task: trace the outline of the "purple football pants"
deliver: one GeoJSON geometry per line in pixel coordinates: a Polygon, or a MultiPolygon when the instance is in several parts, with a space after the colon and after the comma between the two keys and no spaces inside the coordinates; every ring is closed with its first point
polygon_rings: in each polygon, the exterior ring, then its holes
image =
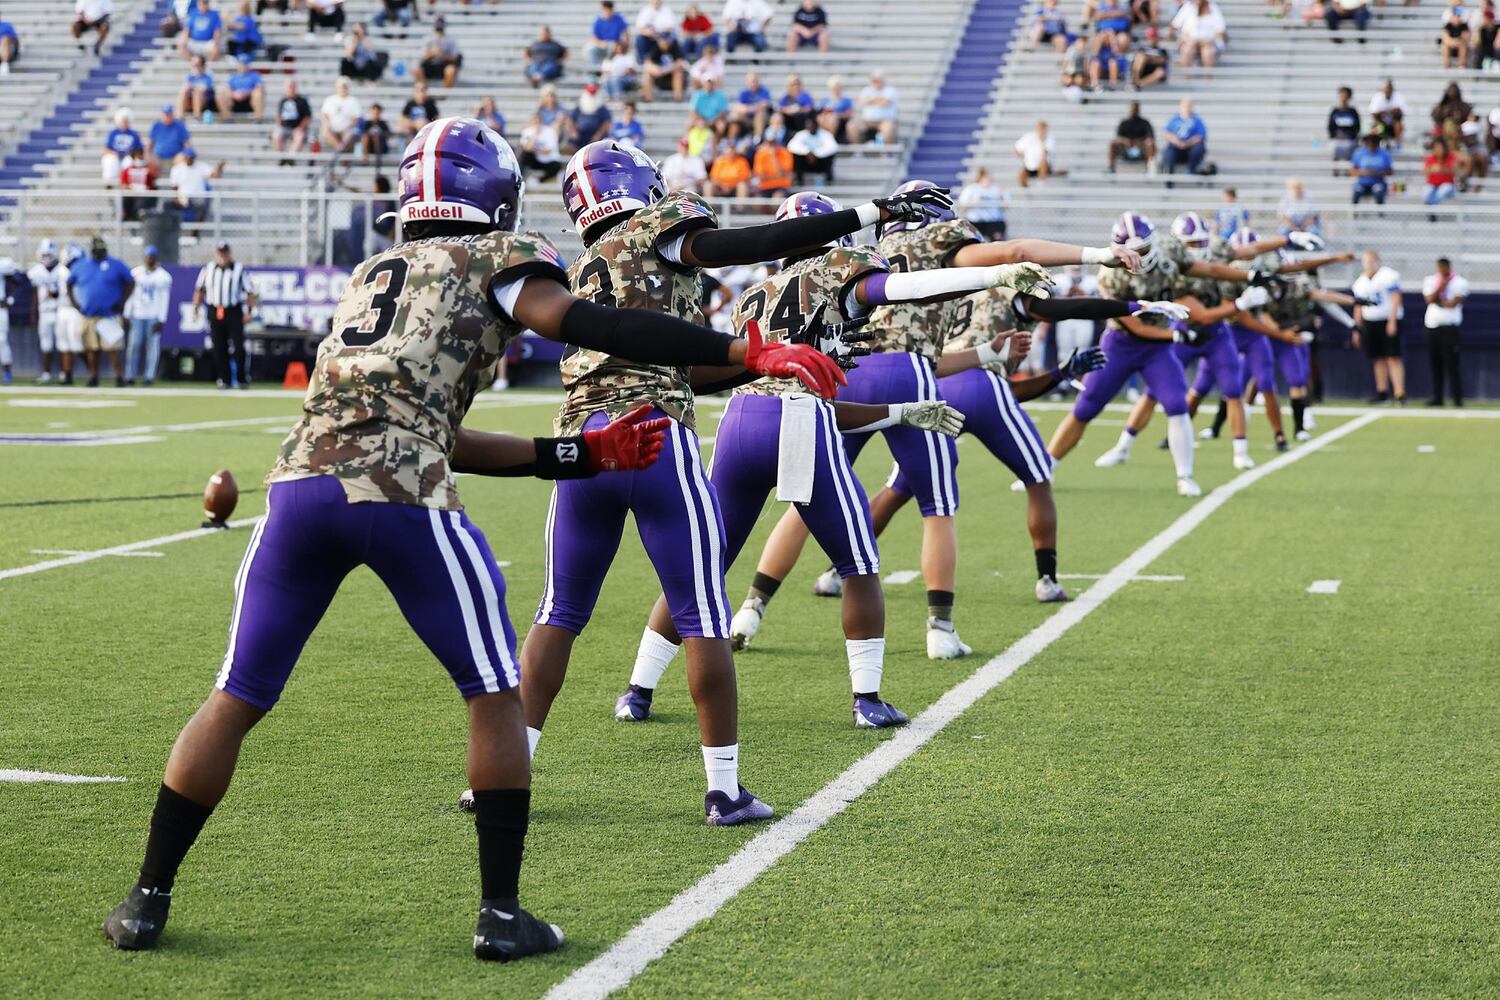
{"type": "Polygon", "coordinates": [[[1310,368],[1310,347],[1306,344],[1294,344],[1279,340],[1270,341],[1271,350],[1276,365],[1290,388],[1297,389],[1304,388],[1308,385],[1310,368]]]}
{"type": "MultiPolygon", "coordinates": [[[[483,535],[461,511],[445,511],[414,505],[377,502],[350,503],[336,477],[319,476],[270,484],[266,516],[255,528],[237,573],[228,647],[215,686],[265,711],[274,707],[306,642],[350,570],[367,564],[388,588],[408,623],[444,666],[464,697],[518,687],[514,630],[505,609],[505,582],[483,535]]],[[[378,650],[363,650],[360,655],[378,655],[378,650]]]]}
{"type": "Polygon", "coordinates": [[[1244,394],[1244,376],[1239,353],[1233,333],[1227,323],[1220,322],[1213,325],[1207,339],[1197,345],[1179,343],[1172,345],[1185,371],[1197,360],[1203,360],[1199,374],[1200,380],[1205,370],[1211,373],[1212,381],[1226,398],[1238,398],[1244,394]]]}
{"type": "MultiPolygon", "coordinates": [[[[966,416],[962,433],[973,435],[1023,483],[1034,484],[1052,481],[1053,461],[1033,421],[1016,400],[1006,379],[988,369],[974,368],[938,380],[943,398],[966,416]]],[[[899,467],[886,486],[908,497],[912,491],[899,467]]]]}
{"type": "MultiPolygon", "coordinates": [[[[1235,325],[1232,328],[1234,342],[1241,359],[1242,380],[1239,387],[1243,396],[1245,378],[1254,378],[1258,389],[1275,389],[1275,367],[1268,338],[1257,332],[1235,325]]],[[[1199,371],[1193,385],[1193,392],[1200,397],[1206,397],[1216,385],[1217,374],[1211,366],[1202,366],[1199,371]]]]}
{"type": "MultiPolygon", "coordinates": [[[[725,527],[728,562],[732,564],[749,536],[769,494],[777,485],[782,401],[781,397],[736,394],[730,399],[716,437],[709,478],[720,501],[725,527]]],[[[879,573],[879,559],[867,496],[853,473],[831,405],[819,402],[814,480],[810,502],[794,504],[806,525],[842,577],[879,573]]]]}
{"type": "MultiPolygon", "coordinates": [[[[960,506],[956,470],[959,458],[954,440],[947,436],[906,426],[896,426],[879,432],[884,436],[898,467],[904,473],[924,517],[954,515],[960,506]]],[[[840,401],[873,404],[885,404],[942,399],[932,365],[924,357],[909,353],[881,353],[861,358],[838,395],[840,401]]],[[[874,434],[844,434],[845,445],[851,466],[874,434]]]]}
{"type": "Polygon", "coordinates": [[[1173,343],[1136,337],[1120,330],[1109,329],[1100,341],[1106,357],[1106,366],[1085,376],[1084,388],[1075,403],[1072,416],[1085,423],[1095,418],[1123,387],[1132,374],[1139,372],[1146,383],[1149,394],[1156,399],[1168,417],[1186,413],[1187,384],[1183,366],[1173,349],[1173,343]]]}
{"type": "MultiPolygon", "coordinates": [[[[724,578],[725,564],[724,525],[715,493],[703,472],[696,435],[674,419],[667,432],[664,449],[652,467],[641,471],[604,473],[592,478],[559,481],[555,486],[546,529],[547,562],[544,589],[534,622],[581,633],[592,616],[602,584],[620,544],[627,513],[633,515],[643,544],[657,574],[679,636],[727,638],[730,619],[724,578]]],[[[588,417],[584,429],[598,429],[610,422],[601,411],[588,417]]],[[[654,408],[652,418],[666,415],[654,408]]]]}

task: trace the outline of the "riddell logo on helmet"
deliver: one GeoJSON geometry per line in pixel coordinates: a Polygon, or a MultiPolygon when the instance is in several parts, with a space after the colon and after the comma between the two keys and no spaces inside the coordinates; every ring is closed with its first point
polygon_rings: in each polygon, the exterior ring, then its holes
{"type": "Polygon", "coordinates": [[[626,207],[621,200],[615,199],[595,206],[582,212],[578,219],[578,225],[585,228],[622,210],[626,207]]]}
{"type": "Polygon", "coordinates": [[[455,204],[434,204],[428,203],[409,206],[408,216],[410,221],[423,220],[461,220],[464,214],[462,206],[455,204]]]}

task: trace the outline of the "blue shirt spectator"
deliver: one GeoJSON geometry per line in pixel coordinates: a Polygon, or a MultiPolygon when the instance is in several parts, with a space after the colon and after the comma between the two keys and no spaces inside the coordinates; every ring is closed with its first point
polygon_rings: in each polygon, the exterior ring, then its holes
{"type": "Polygon", "coordinates": [[[0,19],[0,38],[10,37],[8,38],[18,39],[19,37],[13,25],[9,22],[0,19]]]}
{"type": "Polygon", "coordinates": [[[610,138],[618,142],[640,148],[645,138],[645,132],[641,123],[633,118],[626,120],[622,118],[615,121],[610,130],[610,138]]]}
{"type": "Polygon", "coordinates": [[[728,112],[729,102],[727,98],[712,81],[707,81],[704,89],[695,93],[691,101],[691,109],[700,119],[712,123],[728,112]]]}
{"type": "Polygon", "coordinates": [[[212,74],[206,70],[199,72],[190,72],[185,79],[186,86],[192,90],[200,89],[211,92],[214,88],[214,82],[212,74]]]}
{"type": "Polygon", "coordinates": [[[230,37],[227,48],[231,56],[246,53],[253,55],[264,46],[264,40],[259,29],[256,18],[247,5],[236,18],[230,22],[230,37]]]}
{"type": "Polygon", "coordinates": [[[763,85],[758,85],[753,88],[748,87],[739,92],[738,103],[748,106],[759,104],[769,104],[772,100],[772,93],[763,85]]]}
{"type": "Polygon", "coordinates": [[[123,308],[127,292],[133,282],[129,268],[123,261],[107,255],[97,258],[92,256],[81,259],[69,268],[68,282],[82,314],[89,317],[103,317],[119,314],[123,308]]]}
{"type": "Polygon", "coordinates": [[[1184,115],[1179,113],[1173,116],[1168,122],[1165,128],[1167,132],[1186,142],[1190,142],[1195,139],[1201,140],[1206,139],[1207,131],[1206,126],[1202,119],[1195,114],[1184,115]]]}
{"type": "Polygon", "coordinates": [[[222,18],[218,11],[211,8],[205,9],[201,6],[195,5],[189,12],[185,22],[185,26],[188,36],[192,40],[202,42],[211,41],[217,33],[221,32],[223,25],[222,18]]]}
{"type": "Polygon", "coordinates": [[[159,160],[170,160],[181,152],[189,143],[190,134],[185,124],[175,116],[173,105],[163,105],[161,118],[152,125],[149,135],[152,155],[159,160]]]}
{"type": "Polygon", "coordinates": [[[106,135],[105,146],[119,157],[123,157],[138,149],[144,148],[139,133],[128,127],[123,128],[115,127],[106,135]]]}
{"type": "Polygon", "coordinates": [[[1388,178],[1393,168],[1393,160],[1390,153],[1380,145],[1380,136],[1373,133],[1365,136],[1362,146],[1352,153],[1349,161],[1354,180],[1352,200],[1356,204],[1366,197],[1370,197],[1378,204],[1383,204],[1388,190],[1388,178]]]}
{"type": "MultiPolygon", "coordinates": [[[[1221,238],[1228,239],[1243,226],[1248,226],[1250,219],[1249,211],[1236,201],[1230,200],[1221,205],[1215,212],[1215,231],[1221,238]]],[[[1225,194],[1232,194],[1232,190],[1225,194]]]]}
{"type": "Polygon", "coordinates": [[[0,75],[9,75],[11,71],[11,63],[18,57],[20,48],[20,39],[13,25],[0,19],[0,75]]]}
{"type": "Polygon", "coordinates": [[[1161,154],[1162,165],[1168,173],[1174,173],[1179,166],[1184,166],[1192,173],[1198,173],[1203,163],[1206,153],[1207,128],[1202,119],[1195,113],[1192,101],[1184,97],[1179,104],[1179,112],[1170,119],[1165,128],[1165,138],[1161,154]]]}
{"type": "Polygon", "coordinates": [[[608,7],[607,17],[603,12],[594,20],[592,32],[592,36],[599,41],[612,44],[627,34],[629,25],[625,18],[614,10],[612,2],[608,7]]]}
{"type": "Polygon", "coordinates": [[[263,85],[263,78],[261,74],[246,64],[242,64],[240,71],[229,78],[229,88],[232,93],[241,93],[248,94],[263,85]]]}

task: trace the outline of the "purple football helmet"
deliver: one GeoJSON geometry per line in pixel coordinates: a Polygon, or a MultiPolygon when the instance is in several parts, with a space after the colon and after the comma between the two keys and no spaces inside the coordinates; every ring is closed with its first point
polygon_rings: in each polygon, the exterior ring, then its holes
{"type": "MultiPolygon", "coordinates": [[[[877,233],[881,236],[891,233],[918,229],[934,223],[956,220],[957,214],[951,209],[938,209],[934,208],[929,209],[929,215],[922,222],[897,222],[877,224],[877,233]]],[[[899,186],[893,193],[898,195],[911,191],[938,187],[936,183],[923,179],[912,179],[899,186]]]]}
{"type": "Polygon", "coordinates": [[[522,173],[510,146],[500,134],[472,117],[444,117],[428,123],[418,131],[406,147],[399,171],[398,189],[399,219],[403,224],[418,221],[456,221],[486,224],[496,229],[512,231],[518,229],[524,185],[522,173]]]}
{"type": "Polygon", "coordinates": [[[1179,214],[1174,220],[1172,226],[1172,232],[1183,242],[1191,247],[1206,246],[1210,239],[1211,234],[1208,226],[1202,216],[1192,211],[1179,214]]]}
{"type": "Polygon", "coordinates": [[[1252,229],[1248,227],[1240,227],[1230,236],[1230,244],[1237,249],[1244,247],[1259,241],[1257,233],[1252,229]]]}
{"type": "Polygon", "coordinates": [[[563,175],[562,192],[565,208],[581,236],[601,221],[644,209],[665,197],[667,189],[657,164],[644,151],[610,140],[600,140],[580,148],[569,161],[563,175]]]}
{"type": "MultiPolygon", "coordinates": [[[[820,193],[812,191],[803,191],[787,197],[779,207],[774,217],[776,221],[809,216],[833,214],[842,210],[842,206],[836,201],[820,193]]],[[[852,235],[847,235],[840,238],[830,245],[849,247],[854,245],[852,235]]]]}

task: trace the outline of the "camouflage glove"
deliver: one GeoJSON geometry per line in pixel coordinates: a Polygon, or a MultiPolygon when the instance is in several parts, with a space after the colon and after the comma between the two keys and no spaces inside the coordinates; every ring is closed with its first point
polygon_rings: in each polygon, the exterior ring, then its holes
{"type": "Polygon", "coordinates": [[[927,187],[892,195],[886,198],[873,199],[872,203],[885,214],[884,222],[920,223],[937,216],[940,212],[953,209],[954,203],[948,187],[927,187]]]}
{"type": "Polygon", "coordinates": [[[986,269],[989,273],[989,287],[1006,287],[1015,289],[1019,293],[1043,299],[1051,296],[1051,277],[1048,271],[1040,265],[1030,262],[1023,262],[1014,264],[994,265],[986,269]]]}
{"type": "Polygon", "coordinates": [[[593,471],[636,471],[646,469],[654,464],[663,448],[666,430],[671,422],[665,417],[647,419],[653,408],[651,404],[643,404],[599,430],[585,431],[582,436],[586,446],[589,464],[593,471]]]}
{"type": "Polygon", "coordinates": [[[1060,379],[1065,381],[1081,379],[1087,373],[1103,368],[1108,361],[1102,348],[1098,346],[1092,346],[1075,350],[1057,370],[1060,379]]]}
{"type": "Polygon", "coordinates": [[[869,314],[842,323],[828,324],[823,321],[826,304],[819,306],[810,318],[808,324],[794,334],[789,342],[808,345],[831,359],[844,371],[849,371],[857,366],[857,359],[869,355],[872,351],[862,345],[873,339],[873,333],[862,331],[869,321],[869,314]]]}
{"type": "Polygon", "coordinates": [[[746,327],[748,344],[744,364],[747,370],[759,375],[780,378],[796,378],[811,392],[825,399],[832,399],[840,386],[848,384],[844,373],[832,359],[807,344],[781,343],[765,343],[757,322],[751,320],[746,327]]]}
{"type": "Polygon", "coordinates": [[[899,419],[900,424],[953,437],[961,433],[965,418],[961,412],[940,400],[894,404],[900,408],[899,419]]]}

